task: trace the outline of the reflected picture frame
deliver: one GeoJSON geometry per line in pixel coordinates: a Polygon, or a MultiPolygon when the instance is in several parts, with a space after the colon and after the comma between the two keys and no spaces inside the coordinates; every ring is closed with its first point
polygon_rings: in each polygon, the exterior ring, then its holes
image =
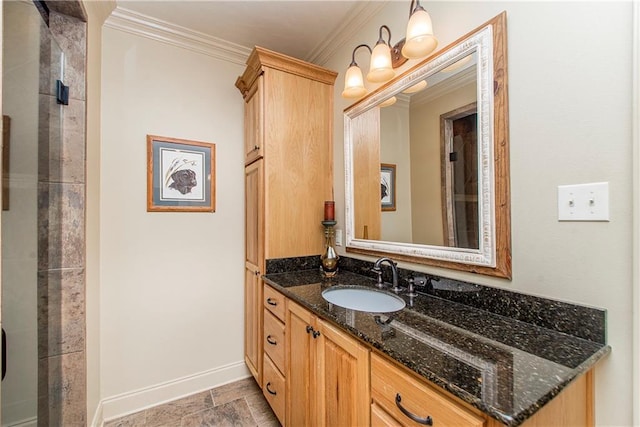
{"type": "Polygon", "coordinates": [[[215,144],[206,142],[197,141],[152,135],[147,135],[147,212],[215,212],[215,144]]]}
{"type": "Polygon", "coordinates": [[[396,211],[396,164],[381,163],[380,169],[381,193],[381,211],[396,211]]]}

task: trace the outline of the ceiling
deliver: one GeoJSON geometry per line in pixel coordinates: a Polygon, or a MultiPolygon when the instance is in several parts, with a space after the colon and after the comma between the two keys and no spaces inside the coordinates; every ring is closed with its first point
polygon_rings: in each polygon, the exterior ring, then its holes
{"type": "Polygon", "coordinates": [[[250,49],[257,45],[308,61],[322,63],[318,58],[326,55],[325,51],[340,34],[346,31],[352,31],[368,16],[380,9],[386,1],[366,0],[320,0],[250,1],[241,0],[233,1],[201,0],[117,0],[118,9],[128,11],[205,34],[250,49]]]}

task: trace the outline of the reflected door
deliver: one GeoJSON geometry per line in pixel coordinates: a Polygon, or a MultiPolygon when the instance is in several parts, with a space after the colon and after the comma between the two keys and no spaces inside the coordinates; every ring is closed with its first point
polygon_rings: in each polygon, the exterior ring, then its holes
{"type": "Polygon", "coordinates": [[[61,108],[44,96],[61,75],[61,50],[51,39],[48,28],[32,2],[3,2],[3,59],[2,68],[3,160],[2,164],[3,194],[1,220],[1,253],[2,329],[6,336],[3,365],[7,369],[3,376],[1,393],[1,426],[37,426],[38,394],[38,348],[47,344],[38,342],[38,332],[46,332],[49,313],[38,308],[38,158],[39,144],[45,144],[52,138],[61,138],[60,120],[61,108]],[[51,64],[44,67],[40,64],[51,64]]]}

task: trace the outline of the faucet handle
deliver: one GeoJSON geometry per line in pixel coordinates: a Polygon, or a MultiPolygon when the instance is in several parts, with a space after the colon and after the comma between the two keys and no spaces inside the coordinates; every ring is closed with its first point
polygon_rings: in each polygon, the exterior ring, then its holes
{"type": "Polygon", "coordinates": [[[377,287],[382,289],[383,285],[382,272],[381,268],[377,267],[374,267],[370,270],[373,272],[377,274],[377,287]]]}
{"type": "Polygon", "coordinates": [[[407,295],[410,297],[416,297],[417,295],[414,288],[416,281],[417,280],[413,277],[415,276],[411,276],[406,279],[408,283],[407,295]]]}

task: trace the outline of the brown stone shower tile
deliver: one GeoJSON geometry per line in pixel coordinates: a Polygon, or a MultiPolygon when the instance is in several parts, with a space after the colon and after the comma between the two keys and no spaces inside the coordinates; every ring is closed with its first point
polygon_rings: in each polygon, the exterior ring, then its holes
{"type": "Polygon", "coordinates": [[[50,17],[49,26],[51,33],[65,55],[65,74],[62,81],[70,88],[69,93],[71,99],[85,100],[85,69],[86,47],[86,23],[72,17],[60,14],[56,12],[51,12],[50,17]]]}
{"type": "Polygon", "coordinates": [[[38,173],[40,182],[81,183],[85,183],[85,102],[71,99],[66,107],[58,104],[54,96],[40,95],[40,120],[39,124],[38,173]]]}
{"type": "Polygon", "coordinates": [[[86,426],[86,406],[85,402],[86,390],[86,373],[84,352],[77,352],[68,354],[40,359],[38,368],[40,373],[38,380],[38,425],[59,426],[86,426]]]}
{"type": "Polygon", "coordinates": [[[52,356],[75,352],[83,351],[85,346],[85,332],[84,309],[85,305],[84,290],[84,269],[71,269],[40,272],[38,274],[38,353],[40,357],[52,356]]]}
{"type": "Polygon", "coordinates": [[[77,184],[39,183],[38,188],[38,267],[40,271],[49,269],[70,268],[82,268],[84,264],[85,247],[84,234],[84,209],[85,205],[84,192],[84,185],[77,184]]]}

